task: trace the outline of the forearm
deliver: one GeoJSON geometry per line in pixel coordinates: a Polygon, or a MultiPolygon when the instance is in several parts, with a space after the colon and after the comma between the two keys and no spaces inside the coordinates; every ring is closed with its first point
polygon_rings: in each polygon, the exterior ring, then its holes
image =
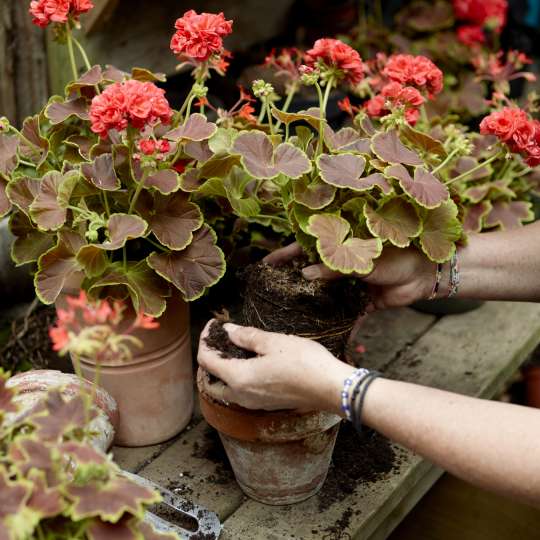
{"type": "MultiPolygon", "coordinates": [[[[366,395],[362,419],[364,423],[382,433],[394,441],[414,451],[446,470],[478,486],[540,506],[540,461],[537,456],[540,445],[540,411],[518,406],[471,398],[417,385],[378,378],[370,387],[366,395]]],[[[327,396],[332,392],[335,397],[329,406],[335,413],[340,410],[339,393],[341,389],[343,372],[339,372],[326,389],[327,396]]]]}
{"type": "Polygon", "coordinates": [[[459,261],[461,281],[458,296],[465,298],[475,298],[487,300],[507,300],[540,301],[540,222],[535,222],[520,229],[471,235],[468,245],[459,248],[459,261]]]}

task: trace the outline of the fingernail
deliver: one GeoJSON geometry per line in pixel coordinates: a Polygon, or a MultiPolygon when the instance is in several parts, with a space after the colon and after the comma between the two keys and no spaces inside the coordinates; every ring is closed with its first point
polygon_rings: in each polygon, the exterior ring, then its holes
{"type": "Polygon", "coordinates": [[[315,266],[311,266],[303,269],[302,272],[305,278],[309,280],[312,280],[317,279],[321,277],[321,273],[319,269],[315,266]]]}

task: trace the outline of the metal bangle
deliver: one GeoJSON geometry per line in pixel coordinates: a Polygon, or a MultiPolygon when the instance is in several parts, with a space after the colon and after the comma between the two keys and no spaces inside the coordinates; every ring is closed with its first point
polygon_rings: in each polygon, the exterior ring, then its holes
{"type": "Polygon", "coordinates": [[[353,389],[350,399],[350,406],[351,416],[350,421],[354,425],[356,421],[356,414],[354,406],[355,401],[362,388],[363,383],[370,377],[373,372],[369,371],[360,377],[357,381],[353,389]]]}

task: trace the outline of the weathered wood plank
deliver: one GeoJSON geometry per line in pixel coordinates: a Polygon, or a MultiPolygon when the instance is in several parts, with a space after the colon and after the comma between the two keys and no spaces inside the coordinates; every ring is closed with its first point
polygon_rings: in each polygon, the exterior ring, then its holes
{"type": "MultiPolygon", "coordinates": [[[[540,340],[540,305],[521,303],[489,303],[477,311],[462,315],[445,317],[439,321],[410,348],[386,364],[385,374],[396,379],[411,381],[476,396],[491,397],[495,394],[540,340]]],[[[249,530],[249,537],[255,539],[289,539],[294,535],[303,539],[320,538],[319,532],[340,520],[347,508],[352,509],[348,524],[343,530],[343,537],[378,540],[386,537],[418,499],[438,477],[440,471],[419,457],[407,452],[402,458],[399,474],[392,474],[369,487],[363,486],[344,501],[321,512],[315,498],[294,506],[281,508],[270,508],[250,500],[241,506],[225,523],[224,540],[241,537],[249,530]]],[[[392,340],[392,330],[386,326],[382,332],[392,340]]]]}

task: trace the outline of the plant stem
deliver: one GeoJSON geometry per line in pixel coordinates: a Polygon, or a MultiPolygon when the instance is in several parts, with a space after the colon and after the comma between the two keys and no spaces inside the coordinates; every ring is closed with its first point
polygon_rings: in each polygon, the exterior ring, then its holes
{"type": "Polygon", "coordinates": [[[442,162],[434,169],[430,172],[433,174],[437,173],[440,170],[444,168],[459,151],[460,150],[456,148],[451,152],[450,153],[443,162],[442,162]]]}
{"type": "Polygon", "coordinates": [[[326,108],[333,82],[332,77],[327,81],[327,85],[325,89],[324,98],[322,92],[320,85],[316,82],[315,86],[317,90],[320,106],[320,114],[319,133],[319,137],[317,149],[317,155],[321,155],[323,148],[324,134],[323,136],[324,128],[324,123],[326,116],[326,108]]]}
{"type": "Polygon", "coordinates": [[[149,173],[149,169],[145,169],[143,173],[143,175],[141,179],[137,184],[137,186],[134,194],[132,199],[131,200],[128,212],[128,215],[132,214],[139,196],[143,188],[147,178],[148,178],[149,173]]]}
{"type": "Polygon", "coordinates": [[[167,252],[168,250],[158,243],[153,240],[149,237],[147,237],[144,239],[150,243],[150,244],[164,252],[167,252]]]}
{"type": "MultiPolygon", "coordinates": [[[[294,96],[297,92],[297,85],[298,84],[294,83],[289,92],[283,105],[282,111],[287,112],[294,96]]],[[[278,120],[275,126],[277,132],[282,122],[280,121],[282,120],[278,120]]]]}
{"type": "Polygon", "coordinates": [[[420,107],[422,122],[427,126],[425,127],[429,127],[429,121],[425,107],[425,105],[423,105],[420,107]]]}
{"type": "Polygon", "coordinates": [[[103,194],[103,200],[107,216],[108,217],[110,217],[110,209],[109,205],[108,198],[106,191],[105,191],[101,193],[103,194]]]}
{"type": "Polygon", "coordinates": [[[270,129],[270,134],[273,135],[275,134],[274,128],[272,120],[272,116],[270,108],[269,100],[265,98],[265,108],[268,120],[269,127],[270,129]]]}
{"type": "Polygon", "coordinates": [[[501,156],[501,151],[489,158],[483,162],[478,164],[474,167],[458,176],[449,180],[446,185],[463,180],[463,179],[472,174],[483,167],[489,164],[501,156]]]}
{"type": "Polygon", "coordinates": [[[67,47],[73,76],[73,80],[77,80],[79,78],[75,58],[73,47],[73,41],[71,28],[66,24],[67,47]]]}
{"type": "Polygon", "coordinates": [[[127,272],[127,248],[125,244],[124,245],[122,249],[122,263],[124,272],[127,272]]]}
{"type": "Polygon", "coordinates": [[[84,49],[78,40],[73,36],[72,37],[73,43],[75,44],[78,49],[80,53],[87,70],[90,70],[92,66],[91,65],[87,55],[84,49]]]}

